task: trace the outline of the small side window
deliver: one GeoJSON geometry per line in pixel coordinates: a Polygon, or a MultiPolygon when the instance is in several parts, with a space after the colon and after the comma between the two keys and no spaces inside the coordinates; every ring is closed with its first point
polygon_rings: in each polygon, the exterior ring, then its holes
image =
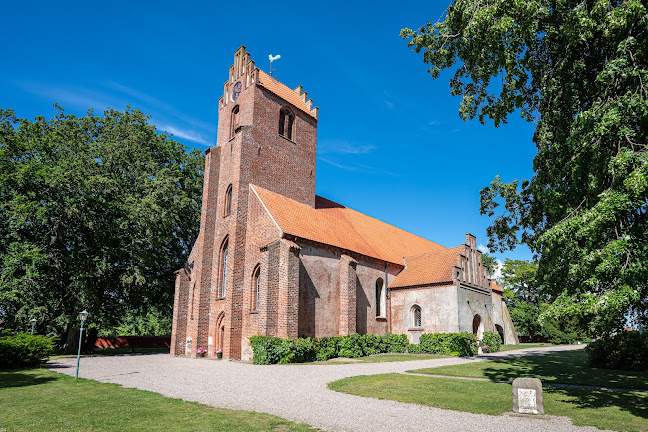
{"type": "Polygon", "coordinates": [[[289,108],[285,107],[280,110],[279,129],[279,135],[280,135],[290,140],[294,139],[293,138],[294,120],[294,116],[289,108]]]}
{"type": "Polygon", "coordinates": [[[227,216],[231,214],[232,210],[232,185],[230,184],[227,189],[225,195],[224,205],[223,212],[223,216],[227,216]]]}
{"type": "Polygon", "coordinates": [[[237,104],[233,109],[231,114],[230,131],[230,137],[233,137],[239,129],[240,123],[239,107],[237,104]]]}

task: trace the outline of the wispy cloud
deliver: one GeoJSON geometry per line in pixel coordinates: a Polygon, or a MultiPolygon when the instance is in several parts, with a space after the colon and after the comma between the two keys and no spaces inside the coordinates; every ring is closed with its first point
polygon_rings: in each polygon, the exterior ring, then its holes
{"type": "Polygon", "coordinates": [[[110,81],[99,83],[99,89],[91,89],[74,85],[31,82],[24,81],[15,83],[25,91],[61,104],[64,108],[70,106],[75,108],[103,110],[108,107],[123,109],[128,105],[132,105],[151,115],[153,124],[159,130],[168,132],[179,138],[206,146],[212,145],[208,137],[213,136],[217,125],[188,116],[165,102],[135,89],[110,81]]]}
{"type": "Polygon", "coordinates": [[[356,144],[340,140],[328,140],[318,143],[319,151],[320,154],[368,154],[376,148],[374,145],[360,144],[356,144]]]}
{"type": "Polygon", "coordinates": [[[432,121],[428,121],[428,125],[431,126],[438,126],[442,124],[442,122],[437,120],[430,120],[432,121]]]}
{"type": "Polygon", "coordinates": [[[158,130],[167,132],[172,134],[177,137],[201,144],[205,146],[209,146],[210,144],[206,138],[195,131],[187,129],[182,129],[178,127],[171,125],[160,123],[156,123],[156,127],[158,130]]]}
{"type": "Polygon", "coordinates": [[[387,175],[395,177],[398,177],[398,175],[394,173],[378,168],[372,166],[361,164],[343,164],[327,158],[319,157],[318,160],[335,167],[343,170],[355,172],[361,172],[371,174],[383,175],[387,175]]]}
{"type": "MultiPolygon", "coordinates": [[[[497,279],[500,279],[502,275],[503,262],[500,259],[496,259],[496,266],[494,274],[491,274],[491,277],[493,277],[497,279]]],[[[483,253],[490,253],[490,250],[484,245],[480,243],[477,248],[479,250],[483,253]]]]}
{"type": "Polygon", "coordinates": [[[82,88],[73,86],[64,87],[54,86],[38,82],[24,81],[20,81],[15,83],[26,92],[52,101],[61,104],[65,108],[66,105],[78,108],[88,109],[92,108],[102,110],[107,107],[114,104],[114,99],[105,95],[82,88]]]}

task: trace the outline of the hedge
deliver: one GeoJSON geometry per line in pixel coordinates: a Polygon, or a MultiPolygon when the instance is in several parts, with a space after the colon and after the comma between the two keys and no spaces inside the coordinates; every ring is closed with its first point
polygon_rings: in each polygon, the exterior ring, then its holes
{"type": "Polygon", "coordinates": [[[502,342],[501,336],[496,332],[484,332],[482,338],[482,343],[481,341],[482,346],[488,346],[488,352],[491,353],[499,352],[502,342]]]}
{"type": "Polygon", "coordinates": [[[615,335],[602,337],[593,342],[589,343],[585,349],[588,355],[588,362],[590,366],[600,368],[639,371],[648,371],[648,332],[640,333],[637,331],[621,331],[615,335]]]}
{"type": "Polygon", "coordinates": [[[48,357],[53,351],[54,346],[53,337],[47,337],[39,335],[32,335],[28,333],[10,334],[3,333],[0,337],[0,369],[6,369],[32,367],[39,366],[42,360],[48,357]]]}
{"type": "Polygon", "coordinates": [[[425,333],[420,336],[420,344],[422,353],[438,354],[454,356],[472,356],[477,354],[478,350],[477,340],[474,334],[466,332],[460,333],[425,333]]]}
{"type": "Polygon", "coordinates": [[[355,358],[382,353],[402,353],[406,351],[413,353],[437,353],[456,356],[475,355],[477,351],[477,343],[475,337],[470,333],[426,334],[422,335],[420,345],[409,344],[407,336],[403,334],[396,335],[388,333],[381,336],[370,334],[326,337],[318,338],[281,339],[276,337],[256,336],[249,337],[249,341],[253,349],[253,364],[280,364],[297,363],[313,361],[325,361],[331,358],[340,357],[346,357],[355,358]]]}

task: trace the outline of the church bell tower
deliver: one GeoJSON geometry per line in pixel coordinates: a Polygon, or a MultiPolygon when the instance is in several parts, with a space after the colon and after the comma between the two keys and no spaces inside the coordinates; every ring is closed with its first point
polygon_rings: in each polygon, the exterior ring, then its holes
{"type": "Polygon", "coordinates": [[[234,54],[234,62],[230,69],[218,106],[217,145],[206,150],[205,173],[199,237],[188,260],[192,270],[179,271],[176,283],[176,303],[174,307],[173,354],[195,355],[196,347],[206,347],[209,353],[221,348],[225,358],[240,358],[243,315],[243,290],[246,285],[246,233],[248,222],[248,202],[251,183],[312,207],[315,205],[316,143],[318,110],[301,86],[291,89],[257,67],[243,45],[234,54]],[[186,353],[189,343],[194,353],[186,353]],[[180,307],[186,301],[186,310],[180,307]]]}

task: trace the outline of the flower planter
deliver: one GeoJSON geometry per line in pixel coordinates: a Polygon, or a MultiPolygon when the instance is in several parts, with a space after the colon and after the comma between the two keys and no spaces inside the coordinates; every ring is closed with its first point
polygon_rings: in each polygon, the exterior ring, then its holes
{"type": "Polygon", "coordinates": [[[216,354],[217,359],[220,359],[218,360],[222,359],[223,355],[223,353],[221,352],[217,353],[216,354]]]}

